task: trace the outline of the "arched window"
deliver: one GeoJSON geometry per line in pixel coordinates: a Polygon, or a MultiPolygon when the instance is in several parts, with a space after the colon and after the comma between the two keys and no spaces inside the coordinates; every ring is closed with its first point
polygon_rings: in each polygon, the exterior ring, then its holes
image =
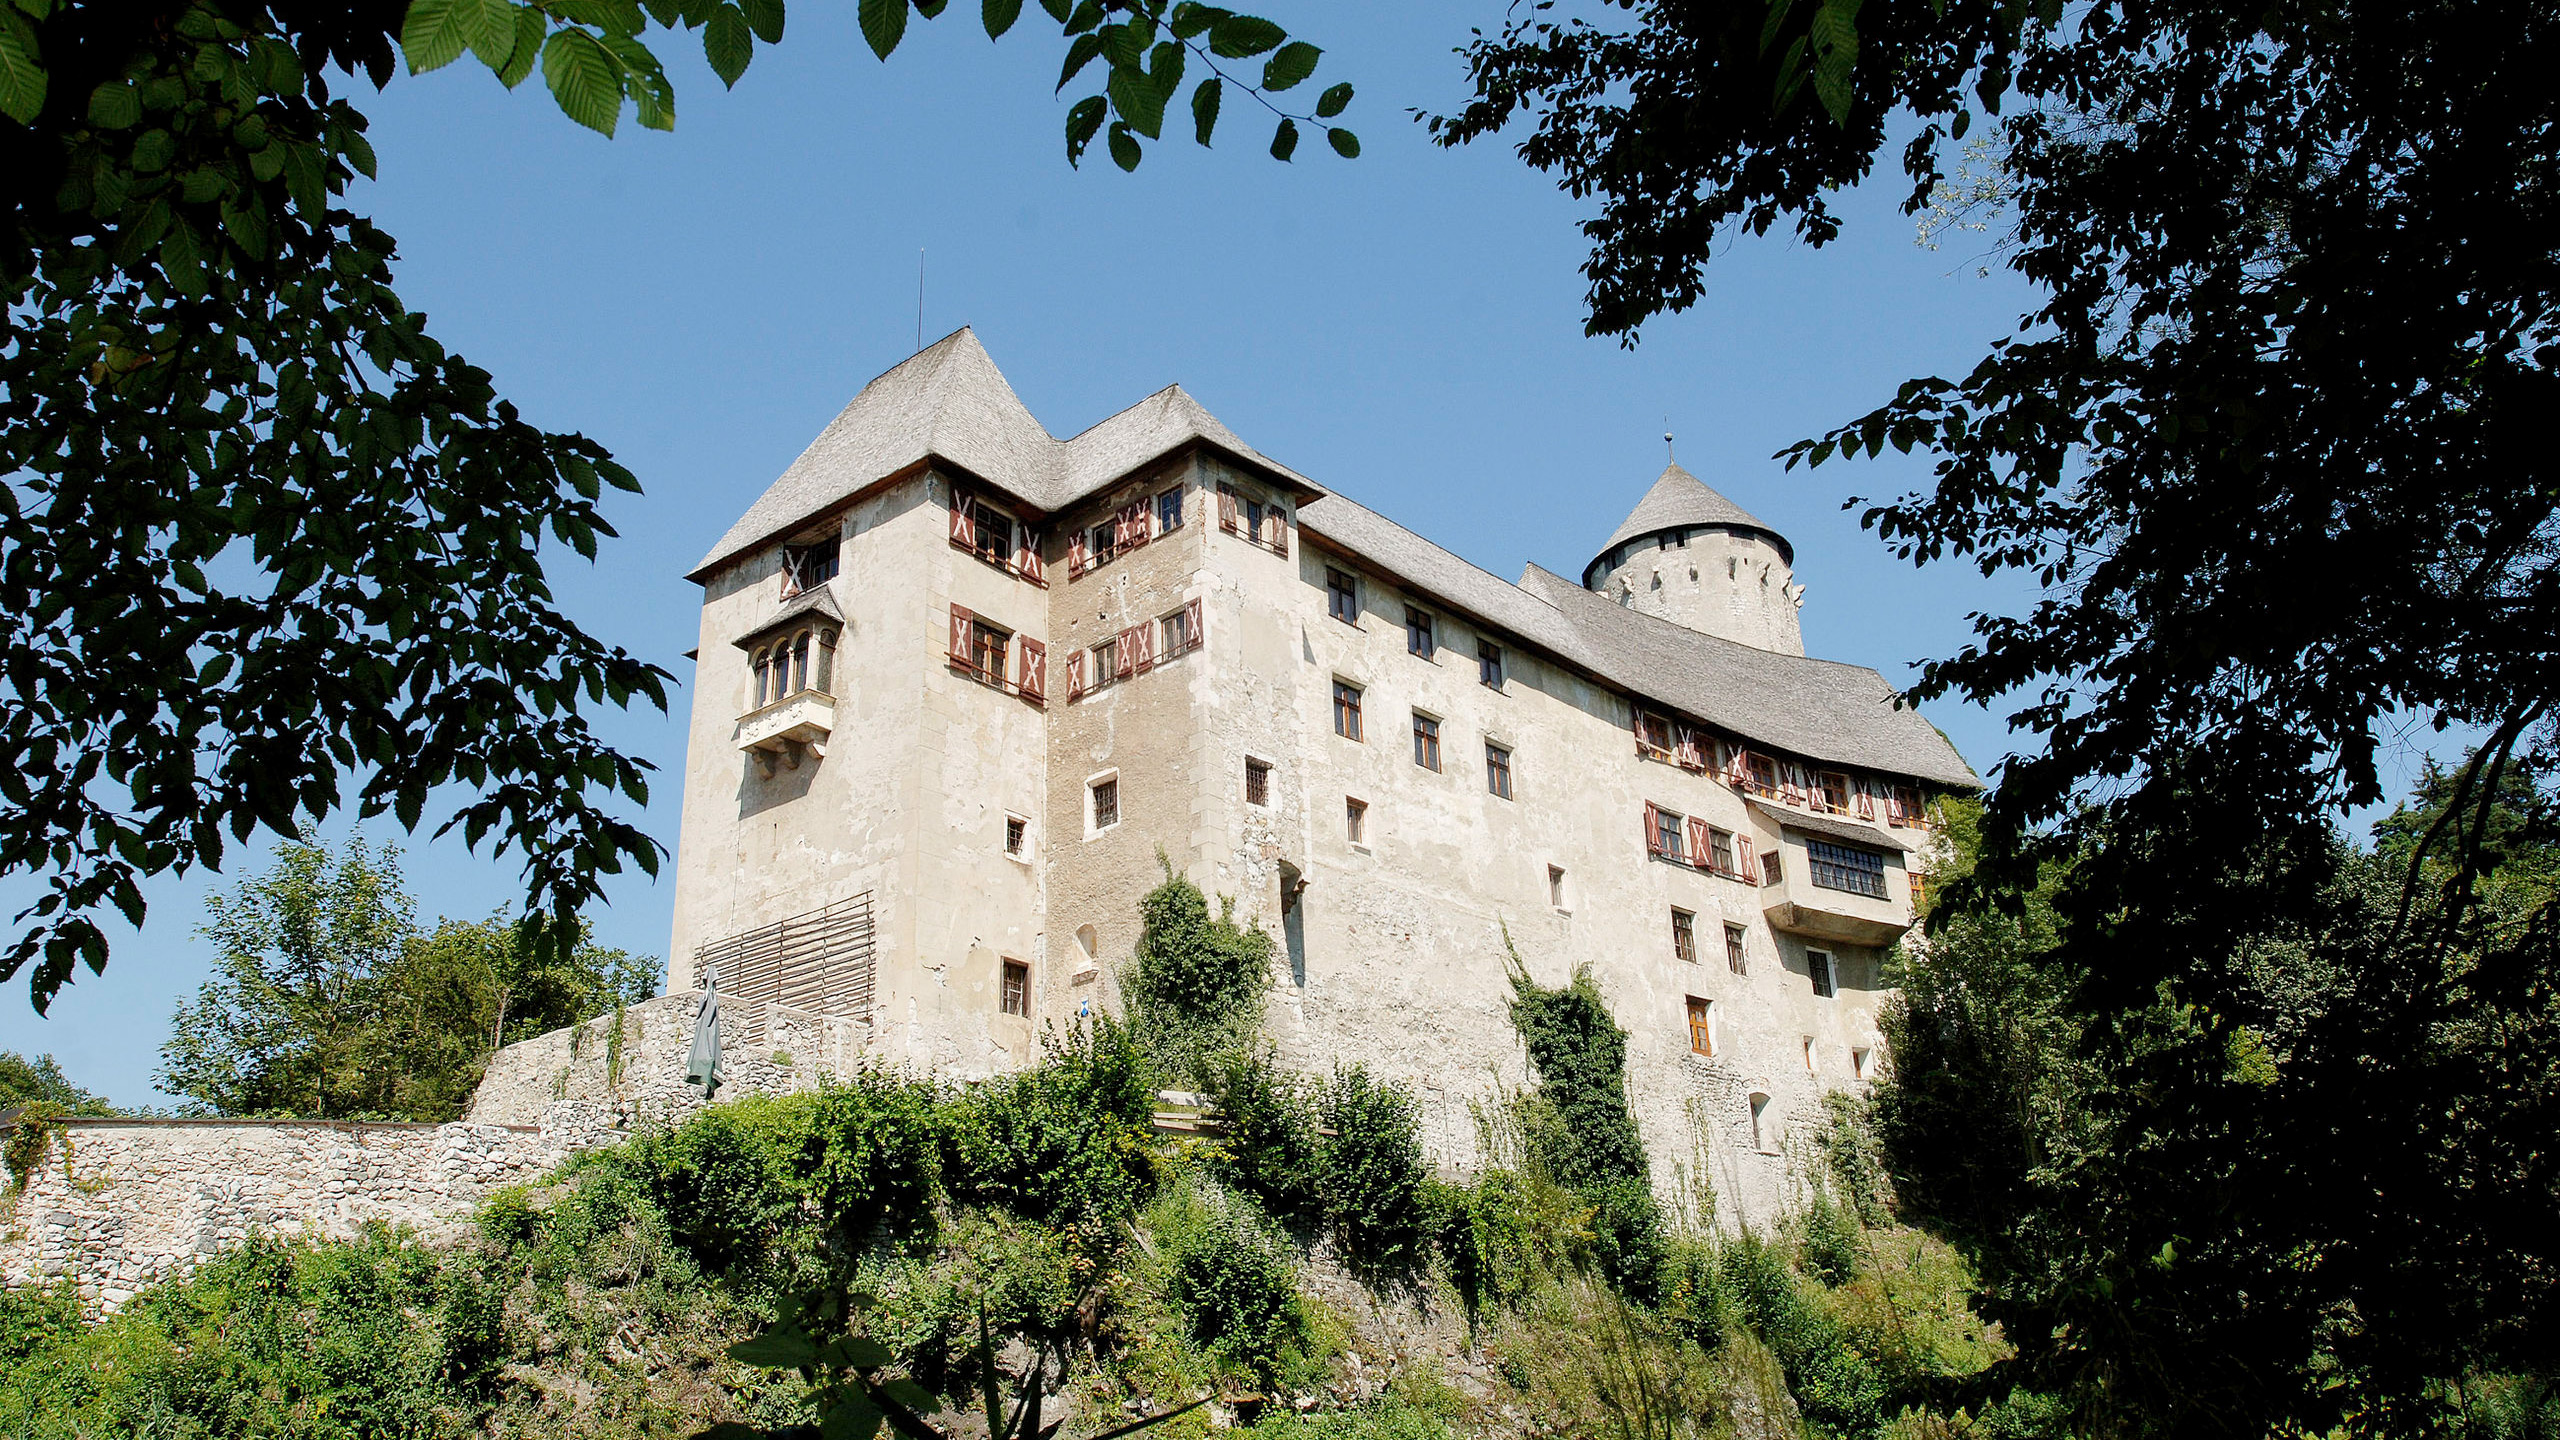
{"type": "Polygon", "coordinates": [[[821,692],[832,694],[832,665],[837,642],[837,631],[831,628],[821,628],[816,633],[817,648],[814,687],[821,692]]]}
{"type": "Polygon", "coordinates": [[[1771,1099],[1767,1093],[1754,1091],[1748,1097],[1752,1141],[1755,1149],[1762,1153],[1776,1153],[1775,1121],[1766,1114],[1771,1099]]]}
{"type": "Polygon", "coordinates": [[[773,655],[771,649],[760,649],[755,652],[752,664],[753,684],[751,709],[758,709],[771,702],[775,697],[771,671],[773,655]]]}

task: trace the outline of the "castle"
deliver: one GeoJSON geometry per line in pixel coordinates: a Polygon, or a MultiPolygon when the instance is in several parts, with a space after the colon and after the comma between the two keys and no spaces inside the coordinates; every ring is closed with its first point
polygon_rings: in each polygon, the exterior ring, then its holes
{"type": "Polygon", "coordinates": [[[1509,584],[1247,446],[1176,386],[1061,441],[1031,416],[965,328],[871,381],[691,572],[704,591],[670,952],[680,989],[712,967],[754,1042],[970,1077],[1031,1063],[1045,1030],[1108,1003],[1160,855],[1278,940],[1269,1027],[1287,1059],[1308,1070],[1357,1061],[1414,1087],[1432,1156],[1463,1167],[1478,1146],[1468,1103],[1528,1078],[1506,1011],[1505,936],[1547,984],[1588,962],[1629,1041],[1629,1094],[1659,1170],[1700,1166],[1748,1212],[1783,1202],[1791,1137],[1820,1121],[1824,1092],[1863,1085],[1879,1062],[1880,960],[1910,923],[1932,794],[1979,783],[1947,741],[1871,670],[1804,657],[1790,544],[1677,465],[1665,470],[1576,580],[1532,566],[1509,584]]]}

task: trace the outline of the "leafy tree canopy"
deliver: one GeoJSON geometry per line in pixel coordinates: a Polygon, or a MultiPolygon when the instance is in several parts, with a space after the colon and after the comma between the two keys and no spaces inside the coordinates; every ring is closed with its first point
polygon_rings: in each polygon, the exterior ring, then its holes
{"type": "MultiPolygon", "coordinates": [[[[260,828],[288,838],[344,805],[415,828],[433,787],[455,781],[478,792],[444,826],[525,856],[529,941],[568,954],[578,909],[627,864],[654,872],[661,848],[612,807],[647,801],[646,763],[609,748],[588,727],[586,706],[665,702],[666,671],[589,636],[555,606],[542,559],[556,545],[590,558],[612,532],[603,493],[638,486],[597,442],[529,423],[480,369],[446,350],[390,288],[394,241],[344,204],[349,181],[376,168],[364,117],[340,90],[472,56],[512,87],[536,72],[569,118],[610,135],[627,106],[644,126],[672,126],[675,98],[651,43],[691,31],[726,84],[784,30],[783,0],[371,0],[339,7],[284,0],[6,0],[0,17],[0,564],[0,869],[46,882],[0,959],[42,1010],[79,966],[104,970],[103,905],[139,924],[145,877],[210,865],[260,828]]],[[[1227,92],[1242,91],[1277,117],[1272,154],[1288,160],[1305,123],[1354,156],[1347,83],[1324,88],[1304,114],[1276,99],[1311,83],[1321,52],[1266,20],[1184,0],[1042,0],[1066,49],[1059,88],[1100,71],[1103,86],[1066,112],[1070,160],[1099,136],[1121,168],[1135,168],[1187,78],[1194,138],[1209,143],[1227,92]]],[[[861,0],[862,32],[884,58],[905,33],[908,0],[861,0]]],[[[1014,28],[1020,0],[984,0],[989,35],[1014,28]]]]}
{"type": "Polygon", "coordinates": [[[489,1054],[500,1045],[593,1017],[655,994],[657,962],[582,942],[566,959],[524,941],[517,929],[497,918],[476,923],[445,920],[422,932],[400,881],[396,850],[357,842],[340,855],[312,845],[286,844],[271,869],[212,899],[201,933],[217,947],[217,975],[177,1009],[158,1084],[207,1112],[228,1115],[447,1120],[463,1113],[489,1054]]]}
{"type": "Polygon", "coordinates": [[[40,1105],[58,1113],[81,1115],[106,1115],[115,1113],[115,1107],[103,1096],[85,1090],[72,1083],[54,1057],[49,1054],[31,1060],[16,1052],[0,1052],[0,1111],[31,1104],[40,1105]]]}

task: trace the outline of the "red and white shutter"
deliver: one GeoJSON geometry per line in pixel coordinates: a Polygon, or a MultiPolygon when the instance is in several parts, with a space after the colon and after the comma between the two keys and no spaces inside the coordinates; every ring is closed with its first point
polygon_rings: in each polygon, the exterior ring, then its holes
{"type": "Polygon", "coordinates": [[[1131,627],[1119,633],[1114,649],[1116,660],[1116,678],[1127,679],[1135,673],[1137,668],[1138,636],[1143,627],[1131,627]]]}
{"type": "Polygon", "coordinates": [[[1272,548],[1279,556],[1286,557],[1289,553],[1288,525],[1285,513],[1275,505],[1266,514],[1272,532],[1270,542],[1272,548]]]}
{"type": "Polygon", "coordinates": [[[951,664],[964,668],[972,668],[971,635],[972,612],[954,603],[950,608],[950,630],[949,651],[951,664]]]}
{"type": "Polygon", "coordinates": [[[1704,762],[1699,734],[1694,728],[1685,724],[1680,724],[1675,727],[1675,760],[1681,767],[1693,770],[1704,769],[1704,762]]]}
{"type": "Polygon", "coordinates": [[[1020,643],[1021,656],[1019,666],[1018,688],[1023,697],[1036,701],[1045,701],[1045,646],[1040,642],[1024,637],[1020,643]]]}
{"type": "Polygon", "coordinates": [[[1186,648],[1196,649],[1203,645],[1205,637],[1202,625],[1201,599],[1193,598],[1187,602],[1184,608],[1186,648]]]}
{"type": "Polygon", "coordinates": [[[1663,853],[1662,848],[1659,806],[1652,802],[1647,802],[1644,815],[1644,829],[1647,856],[1659,856],[1663,853]]]}
{"type": "Polygon", "coordinates": [[[1725,777],[1727,784],[1737,790],[1746,790],[1749,777],[1747,751],[1739,746],[1728,746],[1726,754],[1725,777]]]}
{"type": "Polygon", "coordinates": [[[1081,576],[1089,567],[1088,531],[1080,524],[1071,532],[1069,550],[1070,567],[1069,574],[1071,579],[1081,576]]]}
{"type": "Polygon", "coordinates": [[[1712,864],[1712,851],[1709,841],[1709,831],[1705,820],[1692,817],[1687,822],[1687,833],[1690,863],[1703,870],[1712,864]]]}
{"type": "Polygon", "coordinates": [[[1127,632],[1134,636],[1137,650],[1136,669],[1142,671],[1152,668],[1158,657],[1156,651],[1157,624],[1153,622],[1142,622],[1127,632]]]}
{"type": "Polygon", "coordinates": [[[950,538],[952,543],[963,548],[974,548],[974,523],[971,504],[963,492],[954,487],[951,492],[950,523],[950,538]]]}
{"type": "Polygon", "coordinates": [[[1218,488],[1219,529],[1229,534],[1240,534],[1237,514],[1237,500],[1232,487],[1222,483],[1218,488]]]}
{"type": "Polygon", "coordinates": [[[1044,583],[1044,568],[1042,554],[1043,536],[1025,526],[1019,529],[1019,546],[1016,563],[1018,571],[1023,577],[1036,583],[1044,583]]]}
{"type": "Polygon", "coordinates": [[[1088,689],[1087,680],[1088,653],[1079,649],[1070,653],[1067,661],[1068,699],[1072,701],[1084,695],[1088,689]]]}
{"type": "Polygon", "coordinates": [[[1738,868],[1741,878],[1757,883],[1753,841],[1748,836],[1736,835],[1735,843],[1738,868]]]}

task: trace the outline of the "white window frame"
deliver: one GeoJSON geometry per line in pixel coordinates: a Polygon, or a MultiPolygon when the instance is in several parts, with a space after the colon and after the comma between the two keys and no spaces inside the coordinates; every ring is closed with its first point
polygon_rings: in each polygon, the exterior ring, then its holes
{"type": "Polygon", "coordinates": [[[1121,777],[1121,773],[1116,767],[1087,776],[1082,785],[1087,797],[1083,807],[1083,816],[1086,840],[1090,841],[1118,828],[1126,820],[1126,795],[1115,790],[1115,817],[1110,825],[1098,825],[1094,793],[1099,786],[1106,782],[1117,784],[1121,777]]]}

